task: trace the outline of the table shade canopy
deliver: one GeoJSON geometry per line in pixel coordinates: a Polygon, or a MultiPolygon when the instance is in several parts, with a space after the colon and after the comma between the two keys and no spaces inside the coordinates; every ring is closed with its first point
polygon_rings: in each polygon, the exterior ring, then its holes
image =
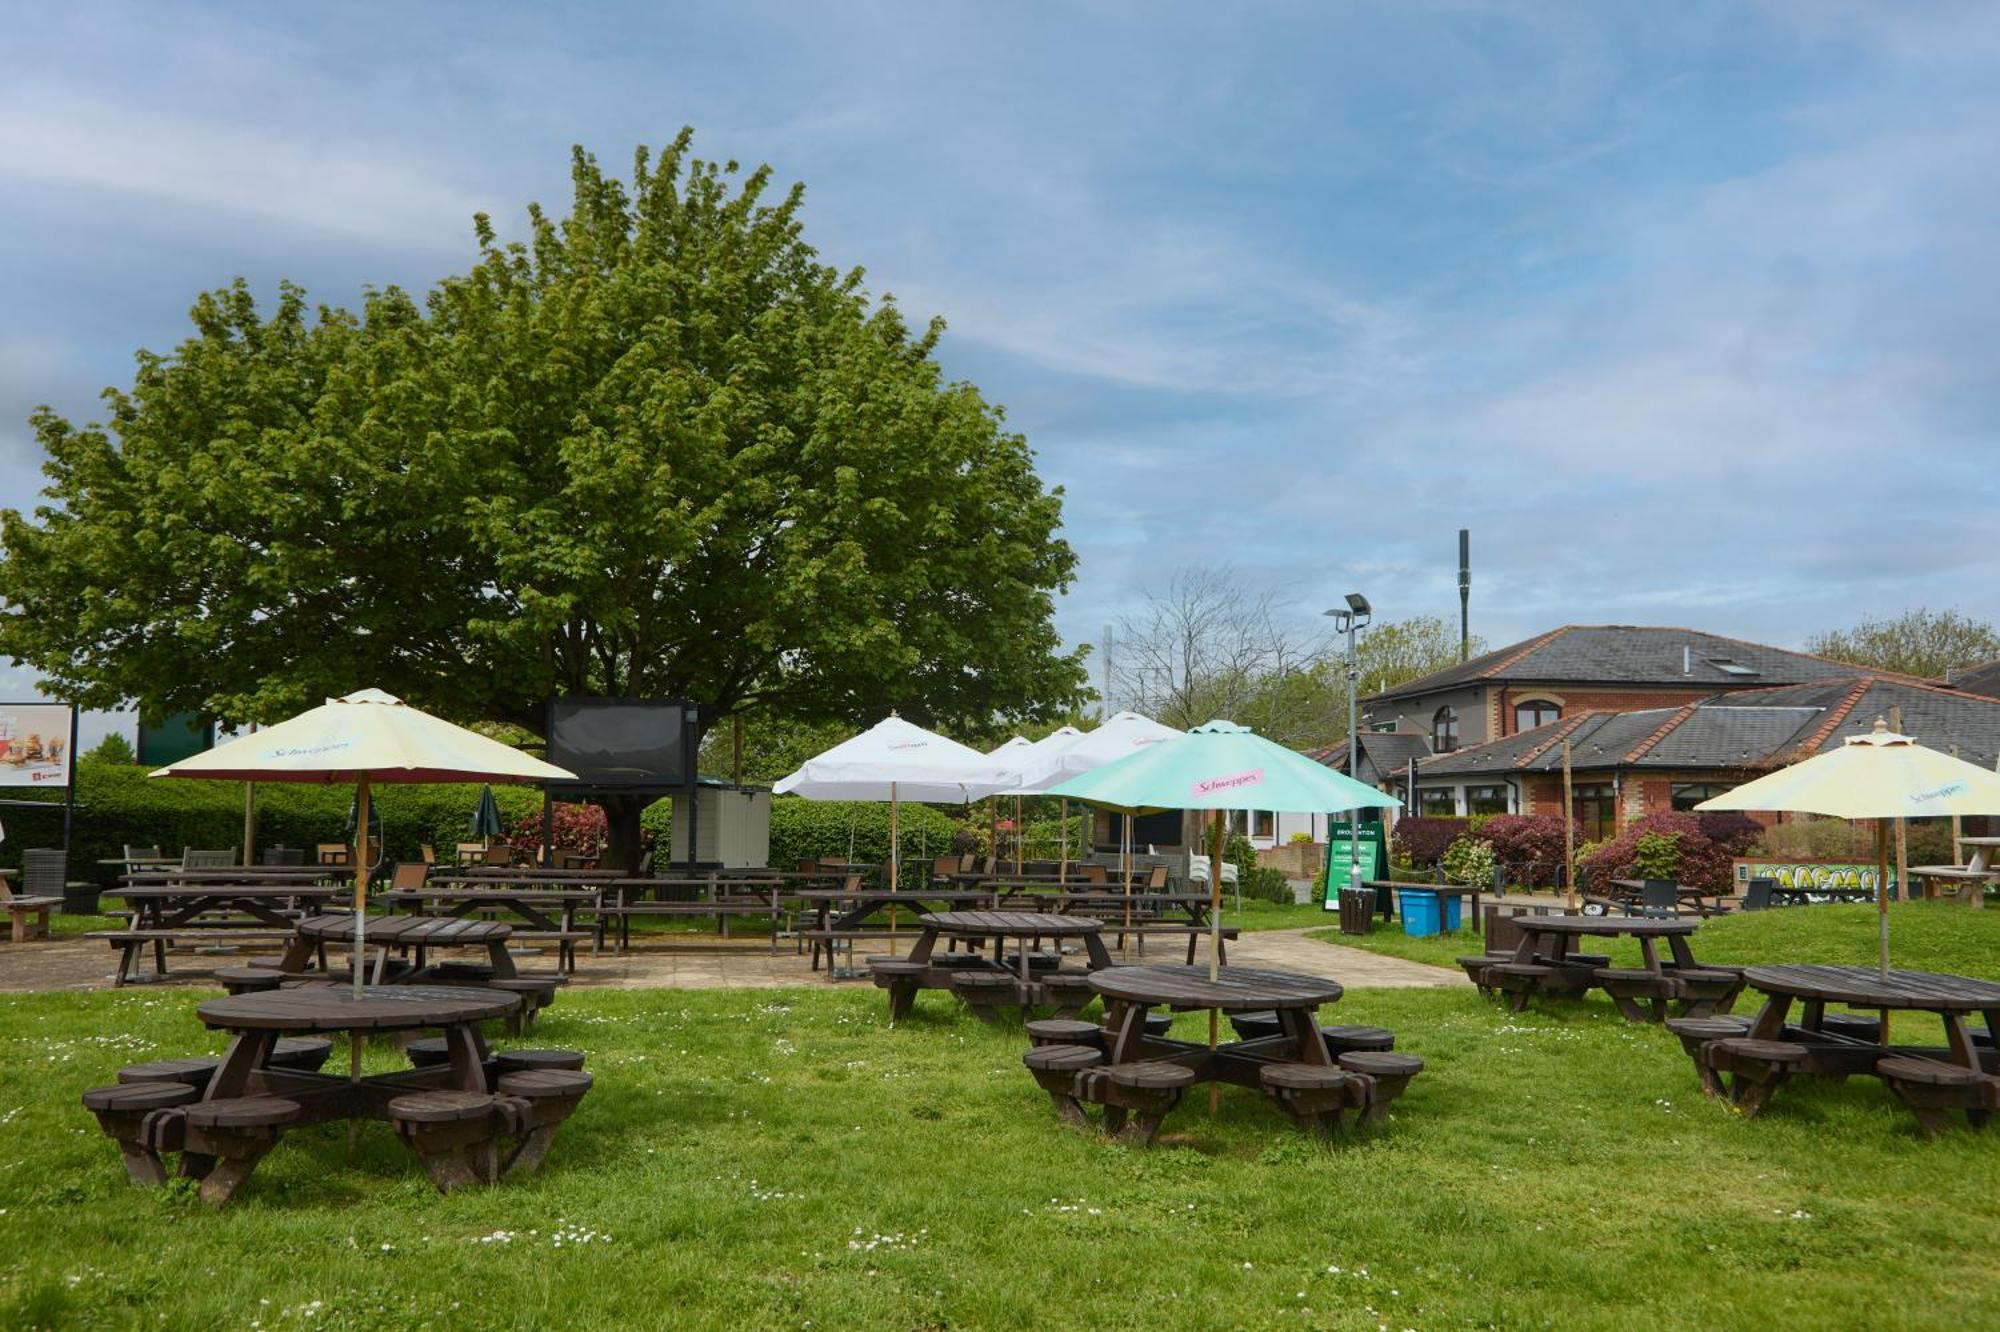
{"type": "Polygon", "coordinates": [[[1097,769],[1168,740],[1180,737],[1183,733],[1132,711],[1113,714],[1092,731],[1078,732],[1065,726],[1068,735],[1057,741],[1062,731],[1037,744],[1033,753],[1014,760],[1021,768],[1018,785],[1023,794],[1063,794],[1053,789],[1071,778],[1097,769]]]}
{"type": "Polygon", "coordinates": [[[154,777],[272,782],[353,783],[365,778],[376,783],[426,783],[472,781],[531,782],[577,779],[569,771],[407,705],[381,690],[366,688],[157,770],[154,777]]]}
{"type": "Polygon", "coordinates": [[[1048,792],[1123,813],[1147,813],[1168,810],[1253,810],[1330,813],[1363,808],[1398,807],[1398,800],[1233,723],[1213,720],[1186,733],[1136,749],[1116,761],[1074,776],[1050,788],[1048,792]]]}
{"type": "Polygon", "coordinates": [[[1872,732],[1848,737],[1844,744],[1749,782],[1696,805],[1698,811],[1776,811],[1810,813],[1848,819],[1917,818],[2000,814],[2000,775],[1888,730],[1879,717],[1872,732]]]}
{"type": "Polygon", "coordinates": [[[1006,790],[1018,782],[1019,772],[1007,764],[892,715],[877,725],[819,754],[774,785],[774,792],[818,800],[899,801],[961,804],[1006,790]]]}
{"type": "Polygon", "coordinates": [[[1032,741],[1016,735],[988,756],[1019,772],[1024,783],[999,794],[1029,796],[1041,794],[1046,786],[1061,778],[1048,775],[1054,770],[1052,763],[1054,756],[1083,738],[1087,734],[1074,726],[1064,725],[1041,739],[1032,741]]]}

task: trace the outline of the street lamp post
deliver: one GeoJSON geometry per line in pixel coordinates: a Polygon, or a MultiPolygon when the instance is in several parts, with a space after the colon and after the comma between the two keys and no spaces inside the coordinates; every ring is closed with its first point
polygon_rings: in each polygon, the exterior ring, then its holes
{"type": "MultiPolygon", "coordinates": [[[[1347,756],[1348,775],[1358,780],[1358,671],[1356,655],[1356,637],[1359,630],[1370,623],[1372,609],[1367,599],[1360,593],[1350,593],[1345,596],[1346,606],[1326,611],[1325,616],[1335,620],[1336,631],[1346,636],[1349,730],[1347,756]]],[[[1358,890],[1363,886],[1358,847],[1358,808],[1348,811],[1350,864],[1349,889],[1358,890]]]]}

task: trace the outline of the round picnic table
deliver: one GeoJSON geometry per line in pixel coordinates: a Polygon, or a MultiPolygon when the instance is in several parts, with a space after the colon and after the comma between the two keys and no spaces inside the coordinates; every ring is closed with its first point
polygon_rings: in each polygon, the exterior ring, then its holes
{"type": "MultiPolygon", "coordinates": [[[[417,949],[417,967],[425,965],[424,954],[428,949],[450,947],[485,947],[495,979],[508,979],[518,975],[507,943],[513,931],[508,923],[455,917],[402,915],[369,919],[363,932],[363,943],[387,949],[400,948],[417,949]]],[[[313,952],[325,943],[352,943],[355,935],[355,917],[345,913],[309,917],[296,923],[294,941],[279,965],[284,972],[302,971],[313,952]]],[[[377,964],[378,982],[382,968],[377,964]]]]}
{"type": "Polygon", "coordinates": [[[1345,991],[1337,981],[1315,976],[1223,965],[1211,981],[1209,967],[1195,965],[1142,965],[1113,967],[1092,972],[1088,983],[1104,999],[1110,1063],[1158,1059],[1194,1066],[1199,1081],[1228,1081],[1252,1087],[1260,1087],[1259,1064],[1276,1061],[1329,1065],[1333,1062],[1315,1019],[1318,1007],[1339,1001],[1345,991]],[[1280,1023],[1280,1036],[1214,1045],[1146,1037],[1144,1019],[1149,1008],[1163,1005],[1180,1012],[1201,1009],[1219,1013],[1274,1011],[1280,1023]]]}
{"type": "Polygon", "coordinates": [[[1803,1029],[1818,1033],[1828,1002],[1877,1011],[1883,1019],[1877,1043],[1888,1046],[1887,1014],[1892,1011],[1926,1011],[1938,1014],[1944,1025],[1948,1061],[1978,1071],[1982,1065],[1964,1021],[1967,1013],[1983,1013],[1992,1032],[2000,1033],[2000,983],[1945,974],[1892,970],[1885,981],[1873,966],[1782,965],[1745,968],[1746,983],[1769,996],[1750,1033],[1756,1039],[1782,1042],[1791,1005],[1796,1001],[1804,1003],[1803,1029]]]}
{"type": "MultiPolygon", "coordinates": [[[[929,913],[920,920],[922,934],[907,960],[928,963],[938,938],[967,939],[990,938],[994,940],[993,964],[1002,965],[1001,939],[1015,939],[1024,943],[1041,938],[1082,940],[1092,968],[1110,968],[1113,962],[1101,939],[1102,921],[1091,917],[1032,912],[971,910],[929,913]]],[[[1029,949],[1023,946],[1016,949],[1021,983],[1031,983],[1029,949]]]]}
{"type": "Polygon", "coordinates": [[[1548,955],[1559,962],[1568,956],[1575,939],[1588,937],[1607,938],[1626,936],[1638,939],[1648,970],[1660,971],[1655,941],[1666,939],[1677,966],[1692,967],[1696,965],[1686,941],[1699,927],[1700,919],[1631,917],[1603,915],[1561,914],[1542,916],[1518,916],[1513,919],[1524,936],[1516,951],[1516,961],[1533,961],[1539,943],[1548,942],[1548,955]]]}

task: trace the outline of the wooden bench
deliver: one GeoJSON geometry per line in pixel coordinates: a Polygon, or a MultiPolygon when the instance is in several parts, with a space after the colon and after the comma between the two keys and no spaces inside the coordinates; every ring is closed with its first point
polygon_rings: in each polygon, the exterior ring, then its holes
{"type": "Polygon", "coordinates": [[[1719,1099],[1726,1097],[1727,1093],[1715,1070],[1708,1065],[1702,1055],[1703,1046],[1712,1041],[1747,1036],[1752,1026],[1750,1019],[1737,1017],[1681,1017],[1669,1019],[1665,1024],[1668,1031],[1678,1037],[1685,1052],[1693,1062],[1704,1094],[1719,1099]]]}
{"type": "Polygon", "coordinates": [[[1345,1127],[1344,1114],[1349,1105],[1351,1075],[1338,1067],[1297,1062],[1264,1064],[1258,1069],[1260,1081],[1270,1099],[1302,1128],[1318,1136],[1326,1136],[1345,1127]]]}
{"type": "Polygon", "coordinates": [[[285,975],[269,968],[240,965],[217,968],[213,977],[231,995],[269,991],[281,988],[285,981],[285,975]]]}
{"type": "Polygon", "coordinates": [[[557,946],[557,967],[565,976],[576,970],[576,948],[579,943],[596,940],[596,932],[585,930],[538,930],[515,927],[509,938],[510,944],[542,945],[552,943],[557,946]]]}
{"type": "Polygon", "coordinates": [[[1377,1027],[1353,1025],[1329,1025],[1320,1027],[1321,1036],[1329,1051],[1335,1057],[1347,1053],[1379,1053],[1393,1050],[1395,1038],[1391,1030],[1377,1027]]]}
{"type": "Polygon", "coordinates": [[[1962,1066],[1917,1056],[1894,1055],[1880,1059],[1874,1070],[1891,1092],[1913,1113],[1924,1136],[1931,1139],[1951,1124],[1951,1115],[1962,1111],[1973,1128],[1985,1128],[2000,1105],[2000,1079],[1962,1066]]]}
{"type": "Polygon", "coordinates": [[[1511,962],[1514,954],[1510,952],[1487,952],[1482,954],[1458,956],[1455,961],[1464,971],[1467,976],[1479,989],[1482,996],[1490,997],[1495,987],[1490,981],[1487,974],[1491,967],[1511,962]]]}
{"type": "Polygon", "coordinates": [[[156,975],[162,977],[167,974],[166,951],[169,945],[187,943],[290,942],[293,932],[260,925],[253,927],[196,927],[176,929],[128,929],[91,932],[85,937],[106,940],[121,953],[114,984],[120,986],[126,983],[139,956],[149,944],[153,947],[156,975]]]}
{"type": "Polygon", "coordinates": [[[301,1107],[297,1102],[279,1096],[253,1096],[197,1102],[185,1108],[184,1173],[188,1155],[210,1163],[202,1174],[199,1195],[203,1201],[217,1206],[229,1202],[248,1178],[257,1163],[277,1143],[287,1129],[300,1121],[301,1107]]]}
{"type": "Polygon", "coordinates": [[[51,938],[50,917],[53,910],[62,904],[63,898],[46,895],[20,896],[4,894],[4,883],[0,883],[0,907],[7,911],[11,919],[10,941],[19,944],[34,938],[51,938]]]}
{"type": "Polygon", "coordinates": [[[1009,1013],[1020,1014],[1024,1009],[1020,982],[1017,975],[995,971],[960,971],[953,974],[950,985],[951,993],[970,1008],[977,1017],[989,1023],[1002,1023],[1009,1013]]]}
{"type": "Polygon", "coordinates": [[[1050,1098],[1061,1121],[1073,1128],[1088,1128],[1088,1121],[1081,1106],[1079,1080],[1080,1075],[1103,1064],[1107,1056],[1101,1044],[1035,1044],[1022,1055],[1023,1064],[1050,1098]]]}
{"type": "Polygon", "coordinates": [[[1677,977],[1640,968],[1595,967],[1591,972],[1592,980],[1607,992],[1624,1017],[1631,1021],[1661,1023],[1666,1019],[1668,1002],[1683,998],[1685,990],[1677,977]]]}
{"type": "Polygon", "coordinates": [[[199,1089],[182,1080],[124,1082],[83,1092],[82,1104],[94,1114],[103,1132],[116,1142],[131,1181],[144,1187],[164,1184],[166,1176],[159,1154],[146,1133],[146,1121],[154,1112],[187,1105],[200,1097],[199,1089]]]}
{"type": "MultiPolygon", "coordinates": [[[[503,1072],[496,1083],[499,1096],[525,1102],[529,1109],[520,1142],[501,1168],[501,1174],[508,1177],[535,1172],[551,1148],[557,1128],[572,1115],[593,1084],[592,1076],[578,1068],[542,1067],[503,1072]]],[[[568,1054],[573,1052],[534,1052],[538,1054],[568,1054]]]]}
{"type": "Polygon", "coordinates": [[[1389,1105],[1405,1091],[1409,1083],[1424,1067],[1423,1059],[1410,1054],[1381,1051],[1361,1051],[1342,1054],[1338,1057],[1338,1066],[1351,1076],[1348,1093],[1350,1106],[1359,1111],[1363,1123],[1374,1125],[1386,1121],[1389,1105]]]}
{"type": "Polygon", "coordinates": [[[1193,1071],[1177,1063],[1152,1060],[1097,1066],[1078,1074],[1076,1084],[1080,1096],[1104,1106],[1104,1129],[1132,1147],[1150,1145],[1166,1116],[1179,1104],[1186,1090],[1196,1079],[1193,1071]]]}
{"type": "Polygon", "coordinates": [[[1102,1027],[1092,1022],[1070,1019],[1050,1018],[1029,1021],[1024,1025],[1032,1046],[1055,1045],[1083,1045],[1101,1049],[1105,1049],[1105,1034],[1102,1027]]]}
{"type": "Polygon", "coordinates": [[[449,1193],[472,1182],[492,1182],[499,1176],[501,1139],[527,1132],[531,1111],[525,1102],[478,1092],[441,1090],[400,1095],[388,1102],[388,1114],[398,1136],[418,1155],[428,1176],[440,1193],[449,1193]]]}
{"type": "Polygon", "coordinates": [[[1510,1007],[1516,1013],[1524,1011],[1534,995],[1554,974],[1555,968],[1538,964],[1509,962],[1496,963],[1485,968],[1482,974],[1487,982],[1483,989],[1489,992],[1496,990],[1511,996],[1510,1007]]]}
{"type": "Polygon", "coordinates": [[[532,1026],[540,1010],[552,1005],[557,990],[568,983],[567,977],[559,974],[522,974],[512,977],[495,977],[484,982],[484,987],[521,995],[521,1003],[505,1018],[505,1028],[509,1035],[519,1036],[532,1026]]]}
{"type": "Polygon", "coordinates": [[[1074,1018],[1098,996],[1089,983],[1089,973],[1085,971],[1056,970],[1037,977],[1044,996],[1058,1018],[1074,1018]]]}
{"type": "Polygon", "coordinates": [[[892,1024],[907,1016],[929,970],[927,964],[894,957],[882,956],[867,959],[874,986],[888,991],[890,1020],[892,1024]]]}
{"type": "Polygon", "coordinates": [[[1743,1036],[1711,1040],[1701,1047],[1701,1061],[1718,1077],[1728,1074],[1726,1093],[1734,1107],[1746,1117],[1755,1117],[1763,1108],[1774,1091],[1808,1055],[1807,1047],[1796,1043],[1761,1040],[1743,1036]]]}
{"type": "Polygon", "coordinates": [[[1681,984],[1680,1005],[1681,1015],[1692,1018],[1704,1018],[1729,1013],[1746,982],[1740,969],[1708,966],[1688,967],[1669,965],[1663,970],[1681,984]]]}

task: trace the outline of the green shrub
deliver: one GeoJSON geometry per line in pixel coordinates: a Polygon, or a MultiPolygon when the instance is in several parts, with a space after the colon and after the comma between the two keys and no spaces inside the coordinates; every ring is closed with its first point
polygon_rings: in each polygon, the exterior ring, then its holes
{"type": "MultiPolygon", "coordinates": [[[[795,868],[799,860],[824,856],[843,856],[860,863],[887,864],[889,849],[890,805],[886,802],[809,801],[798,797],[780,796],[772,801],[770,864],[782,868],[795,868]]],[[[903,863],[902,887],[919,888],[929,881],[932,857],[954,853],[959,823],[935,807],[908,803],[900,805],[898,839],[903,863]]],[[[656,844],[664,848],[668,843],[663,839],[656,844]]]]}
{"type": "Polygon", "coordinates": [[[1486,884],[1491,883],[1495,862],[1495,853],[1491,844],[1482,839],[1468,835],[1453,842],[1446,850],[1440,862],[1448,881],[1459,885],[1486,884]]]}
{"type": "Polygon", "coordinates": [[[122,733],[114,731],[107,734],[99,744],[81,757],[104,763],[130,765],[136,763],[136,755],[133,747],[122,733]]]}
{"type": "Polygon", "coordinates": [[[1646,832],[1637,837],[1633,851],[1632,866],[1640,878],[1675,880],[1682,861],[1680,834],[1669,832],[1646,832]]]}

